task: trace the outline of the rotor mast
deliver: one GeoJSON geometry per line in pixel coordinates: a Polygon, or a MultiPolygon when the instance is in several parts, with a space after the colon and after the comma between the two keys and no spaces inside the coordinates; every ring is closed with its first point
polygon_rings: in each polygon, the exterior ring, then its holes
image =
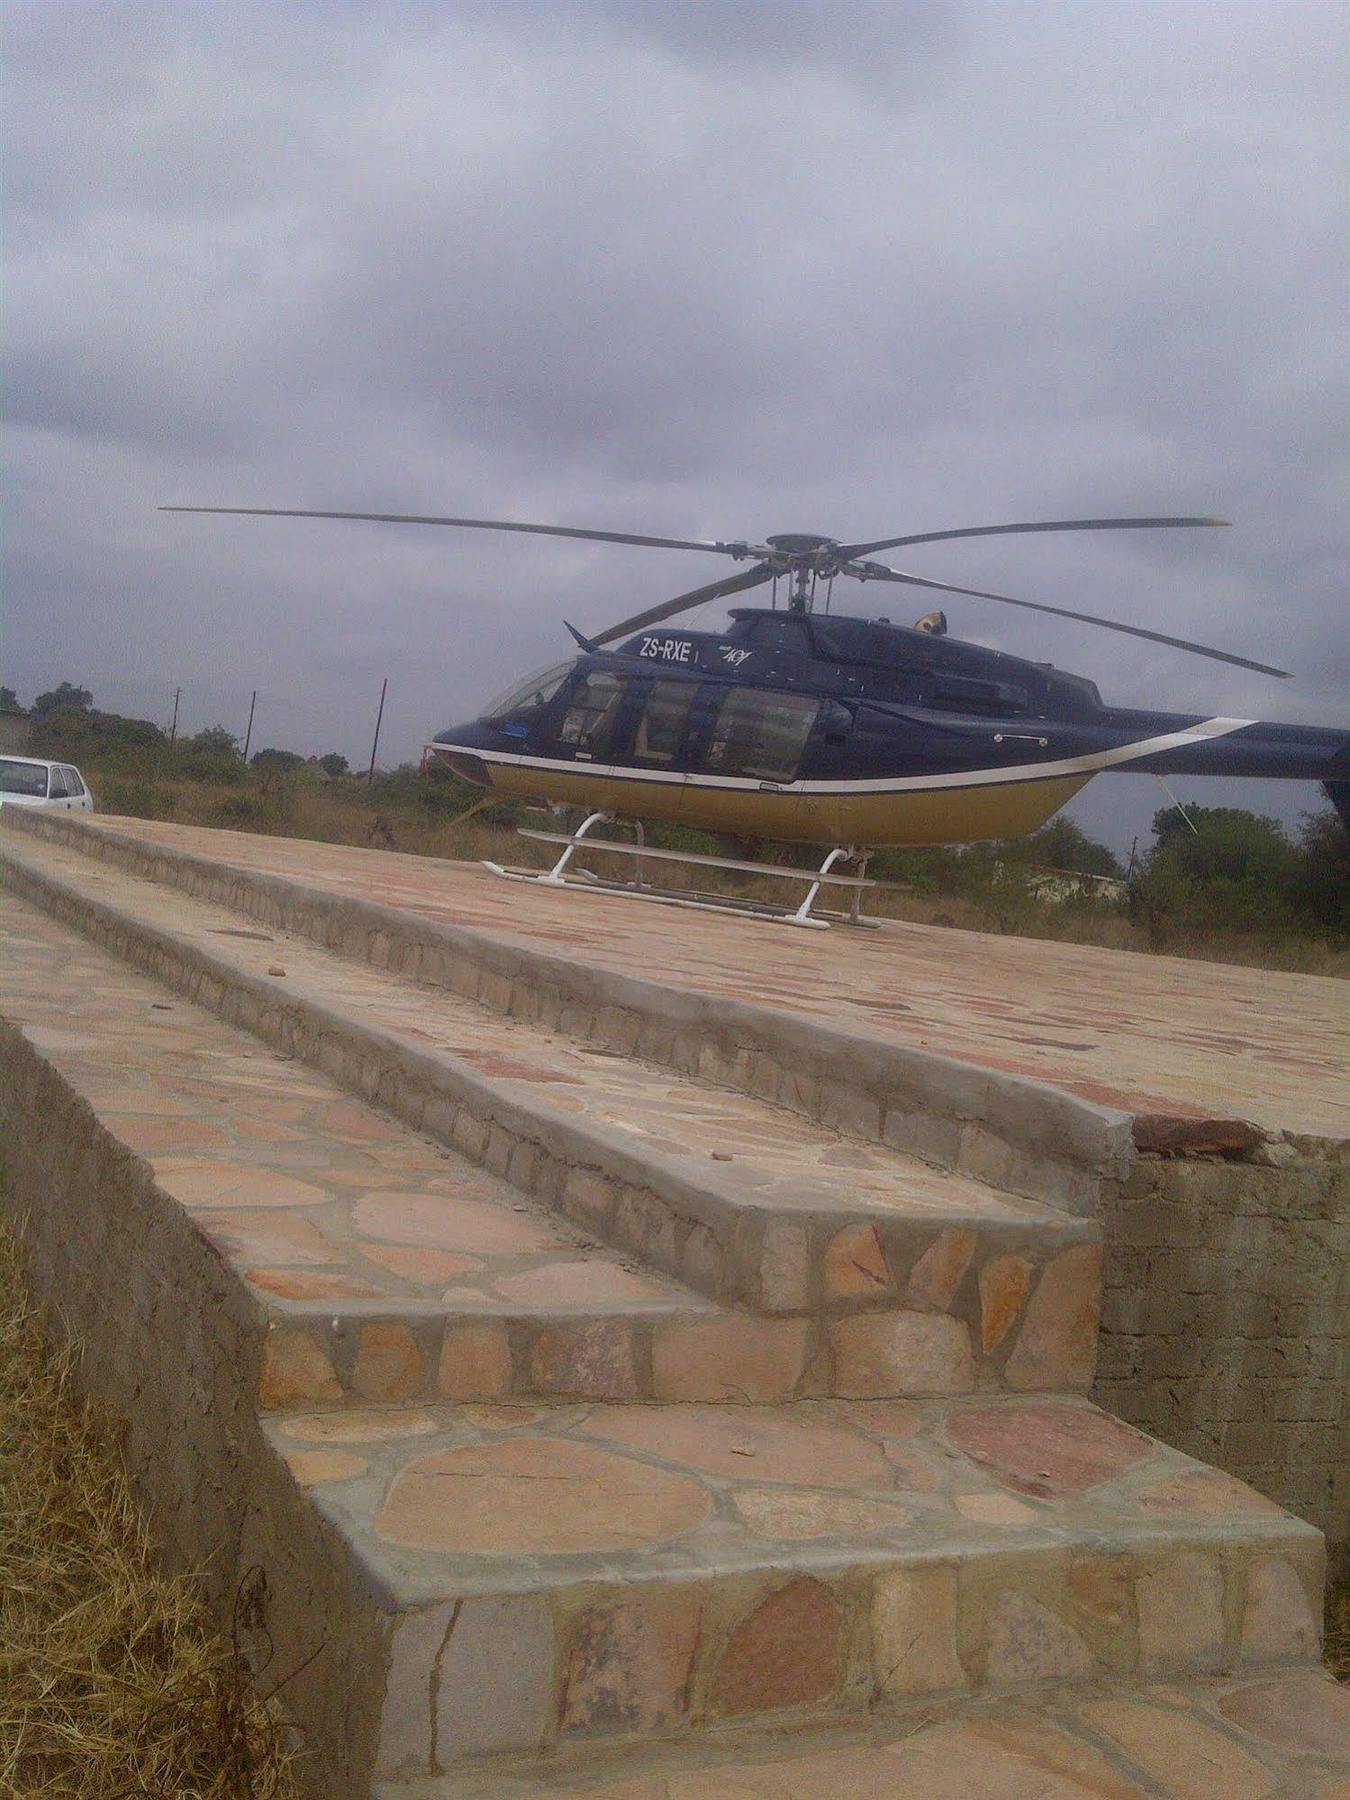
{"type": "Polygon", "coordinates": [[[828,579],[838,572],[839,561],[832,553],[838,546],[838,540],[819,534],[780,534],[768,538],[762,551],[752,551],[751,554],[761,554],[775,575],[785,574],[790,577],[788,611],[804,615],[813,609],[817,579],[823,576],[828,579]]]}

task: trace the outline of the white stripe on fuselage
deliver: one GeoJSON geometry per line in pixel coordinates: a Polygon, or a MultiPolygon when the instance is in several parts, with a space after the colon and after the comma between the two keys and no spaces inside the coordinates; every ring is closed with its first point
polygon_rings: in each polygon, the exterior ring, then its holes
{"type": "Polygon", "coordinates": [[[1070,758],[931,775],[903,776],[835,781],[810,780],[776,783],[755,778],[720,776],[697,772],[666,771],[526,755],[439,742],[426,746],[428,750],[466,754],[488,765],[500,764],[609,779],[631,780],[646,783],[679,784],[691,779],[706,788],[756,791],[767,788],[784,794],[821,795],[926,791],[1049,779],[1095,772],[1170,750],[1230,734],[1257,722],[1249,719],[1213,718],[1180,730],[1070,758]]]}

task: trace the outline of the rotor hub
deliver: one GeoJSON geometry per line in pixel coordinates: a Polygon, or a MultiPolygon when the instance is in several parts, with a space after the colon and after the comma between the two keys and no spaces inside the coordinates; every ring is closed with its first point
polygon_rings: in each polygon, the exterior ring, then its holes
{"type": "Polygon", "coordinates": [[[770,549],[789,560],[793,566],[810,565],[816,560],[820,552],[837,546],[838,540],[821,534],[789,533],[770,536],[765,540],[770,549]]]}

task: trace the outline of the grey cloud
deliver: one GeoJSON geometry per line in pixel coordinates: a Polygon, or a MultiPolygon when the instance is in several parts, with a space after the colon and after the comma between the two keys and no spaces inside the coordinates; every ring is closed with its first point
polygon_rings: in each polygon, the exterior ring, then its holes
{"type": "MultiPolygon", "coordinates": [[[[28,691],[70,674],[150,712],[183,680],[195,719],[262,684],[284,742],[355,752],[355,700],[391,674],[390,750],[400,755],[520,667],[565,650],[559,615],[593,627],[700,579],[689,557],[430,532],[159,517],[157,500],[454,510],[726,537],[803,527],[850,537],[997,519],[1166,508],[1228,513],[1231,533],[940,546],[908,554],[917,572],[1130,617],[1291,664],[1300,680],[1286,687],[971,602],[949,608],[957,630],[1093,673],[1116,700],[1329,720],[1343,716],[1348,657],[1337,490],[1344,477],[1344,15],[1317,5],[995,7],[819,4],[11,8],[9,34],[7,461],[12,472],[4,678],[28,691]]],[[[864,592],[860,609],[901,611],[901,597],[864,592]]]]}

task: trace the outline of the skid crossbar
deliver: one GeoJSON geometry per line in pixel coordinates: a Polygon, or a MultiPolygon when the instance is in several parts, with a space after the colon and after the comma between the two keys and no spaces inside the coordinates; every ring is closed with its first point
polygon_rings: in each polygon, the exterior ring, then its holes
{"type": "Polygon", "coordinates": [[[595,825],[615,822],[614,815],[595,811],[570,835],[519,826],[519,836],[564,847],[562,853],[549,871],[514,869],[486,860],[484,866],[499,877],[582,891],[619,893],[660,903],[704,910],[726,911],[818,929],[827,928],[830,920],[866,926],[860,910],[862,890],[877,885],[863,874],[852,876],[833,873],[835,862],[857,860],[865,870],[867,854],[848,847],[831,848],[819,869],[804,870],[780,865],[648,846],[641,821],[631,821],[637,837],[631,844],[588,836],[595,825]],[[710,867],[807,884],[806,896],[797,908],[741,897],[659,888],[643,879],[643,864],[649,860],[710,867]],[[579,880],[568,876],[568,865],[579,848],[633,858],[635,870],[632,882],[605,879],[578,869],[579,880]],[[814,910],[822,885],[852,890],[850,912],[822,915],[814,910]]]}

